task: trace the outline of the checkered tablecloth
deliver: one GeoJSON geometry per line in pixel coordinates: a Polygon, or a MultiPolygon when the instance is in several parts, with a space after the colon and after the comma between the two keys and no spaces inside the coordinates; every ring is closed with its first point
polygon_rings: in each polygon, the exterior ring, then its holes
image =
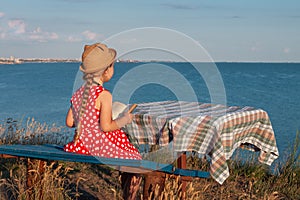
{"type": "Polygon", "coordinates": [[[226,162],[232,155],[235,150],[243,144],[248,143],[260,149],[259,161],[269,165],[279,156],[273,129],[268,115],[264,110],[251,107],[243,107],[218,105],[195,102],[168,101],[162,102],[140,103],[134,112],[134,118],[131,124],[126,126],[127,131],[134,140],[141,144],[150,144],[148,145],[158,144],[164,146],[168,145],[172,143],[174,151],[179,152],[194,151],[200,154],[208,155],[211,157],[210,170],[211,176],[218,182],[222,184],[229,175],[229,170],[226,162]]]}

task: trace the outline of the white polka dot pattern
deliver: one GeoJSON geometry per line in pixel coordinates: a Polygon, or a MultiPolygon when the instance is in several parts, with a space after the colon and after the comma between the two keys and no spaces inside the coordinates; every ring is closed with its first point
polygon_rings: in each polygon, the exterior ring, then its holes
{"type": "Polygon", "coordinates": [[[73,116],[75,120],[75,123],[81,120],[81,128],[82,132],[79,139],[77,143],[75,144],[71,142],[65,145],[64,150],[68,152],[73,152],[81,154],[93,155],[103,157],[111,158],[132,159],[141,159],[141,155],[138,151],[130,142],[124,131],[120,129],[110,132],[105,132],[101,131],[99,120],[100,114],[100,110],[96,109],[95,102],[100,93],[105,90],[102,86],[91,86],[85,112],[79,120],[79,109],[80,109],[84,86],[83,86],[75,92],[72,97],[71,100],[73,111],[73,116]]]}

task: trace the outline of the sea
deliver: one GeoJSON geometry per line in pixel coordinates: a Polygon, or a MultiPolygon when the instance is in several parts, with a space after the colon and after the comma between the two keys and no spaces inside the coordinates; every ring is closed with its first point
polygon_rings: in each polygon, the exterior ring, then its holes
{"type": "MultiPolygon", "coordinates": [[[[114,100],[126,103],[136,103],[173,100],[196,101],[207,103],[219,103],[231,106],[249,106],[263,109],[268,113],[274,130],[279,151],[282,155],[292,147],[296,133],[300,128],[300,63],[244,63],[234,62],[206,63],[162,62],[117,62],[115,66],[113,79],[103,85],[112,92],[114,100]]],[[[25,121],[30,118],[42,123],[65,126],[65,116],[70,104],[70,98],[72,94],[82,83],[81,74],[79,70],[79,63],[21,63],[23,64],[0,65],[0,122],[5,123],[8,118],[25,121]]]]}

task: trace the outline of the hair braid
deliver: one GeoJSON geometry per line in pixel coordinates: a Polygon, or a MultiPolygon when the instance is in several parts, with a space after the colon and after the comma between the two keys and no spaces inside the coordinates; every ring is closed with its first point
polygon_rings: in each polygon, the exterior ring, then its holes
{"type": "Polygon", "coordinates": [[[83,78],[86,82],[84,87],[84,91],[83,92],[81,105],[79,109],[79,121],[76,128],[76,132],[74,138],[74,142],[76,143],[80,137],[81,133],[81,117],[84,116],[86,109],[86,107],[89,96],[90,87],[92,86],[94,78],[94,74],[84,74],[83,78]]]}

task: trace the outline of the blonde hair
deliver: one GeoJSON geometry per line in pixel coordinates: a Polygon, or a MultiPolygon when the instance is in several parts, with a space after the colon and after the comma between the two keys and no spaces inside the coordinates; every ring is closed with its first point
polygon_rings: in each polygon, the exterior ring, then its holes
{"type": "Polygon", "coordinates": [[[99,77],[103,74],[103,70],[98,72],[92,73],[85,73],[83,76],[83,80],[85,80],[84,89],[82,96],[82,99],[81,104],[79,108],[78,115],[78,122],[76,127],[76,131],[74,139],[74,142],[77,142],[80,137],[81,133],[81,119],[84,115],[86,111],[86,107],[89,96],[89,92],[92,85],[95,81],[94,79],[99,77]]]}

